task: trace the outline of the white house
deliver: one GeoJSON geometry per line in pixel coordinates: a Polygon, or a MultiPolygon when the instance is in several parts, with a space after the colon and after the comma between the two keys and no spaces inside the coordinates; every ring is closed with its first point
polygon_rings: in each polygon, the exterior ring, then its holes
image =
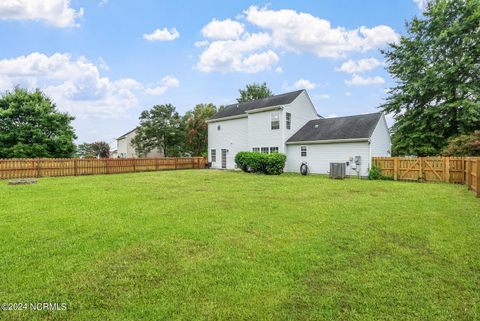
{"type": "MultiPolygon", "coordinates": [[[[128,132],[117,138],[117,147],[116,152],[117,158],[134,158],[138,157],[135,149],[132,144],[132,140],[136,135],[136,128],[128,132]]],[[[145,156],[148,158],[161,157],[165,156],[163,152],[158,150],[159,149],[154,149],[145,156]]]]}
{"type": "Polygon", "coordinates": [[[390,156],[391,143],[387,125],[383,113],[378,113],[332,118],[324,118],[318,115],[306,91],[300,90],[250,102],[231,104],[208,120],[208,159],[214,169],[232,169],[236,167],[234,159],[236,154],[241,151],[256,151],[266,153],[278,152],[285,153],[287,157],[285,172],[299,172],[301,164],[306,162],[311,173],[328,174],[330,162],[339,162],[346,163],[346,175],[368,176],[372,156],[390,156]]]}

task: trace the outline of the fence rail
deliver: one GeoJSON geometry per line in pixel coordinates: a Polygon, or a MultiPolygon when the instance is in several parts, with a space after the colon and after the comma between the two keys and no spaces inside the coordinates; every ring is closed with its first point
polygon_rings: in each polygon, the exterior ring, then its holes
{"type": "Polygon", "coordinates": [[[97,159],[85,159],[69,158],[61,159],[57,158],[47,159],[0,159],[0,179],[32,178],[37,177],[74,176],[88,175],[108,174],[138,172],[185,169],[196,169],[205,168],[206,160],[202,157],[189,157],[187,158],[119,158],[97,159]]]}
{"type": "Polygon", "coordinates": [[[480,196],[480,157],[374,157],[371,164],[380,168],[382,175],[391,177],[395,180],[420,181],[431,181],[453,183],[463,184],[467,185],[468,189],[473,190],[479,198],[480,196]]]}

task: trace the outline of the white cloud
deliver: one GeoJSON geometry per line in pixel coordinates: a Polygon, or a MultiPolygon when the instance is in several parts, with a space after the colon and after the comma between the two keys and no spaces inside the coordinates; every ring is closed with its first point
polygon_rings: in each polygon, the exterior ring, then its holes
{"type": "Polygon", "coordinates": [[[53,26],[58,27],[77,27],[80,25],[75,21],[79,18],[83,16],[83,9],[76,10],[70,7],[70,0],[2,0],[0,3],[0,20],[27,20],[44,21],[53,26]]]}
{"type": "Polygon", "coordinates": [[[197,41],[194,43],[195,47],[203,47],[208,46],[209,42],[208,40],[203,40],[205,41],[197,41]]]}
{"type": "Polygon", "coordinates": [[[108,0],[100,0],[98,6],[101,7],[105,6],[108,2],[108,0]]]}
{"type": "Polygon", "coordinates": [[[280,47],[290,51],[299,52],[306,51],[314,53],[319,57],[330,57],[334,58],[344,56],[347,52],[360,51],[365,51],[381,47],[391,42],[396,42],[400,36],[390,27],[384,25],[368,28],[363,26],[357,29],[349,30],[343,27],[332,28],[331,24],[328,20],[321,19],[310,14],[287,9],[275,11],[264,8],[259,9],[257,6],[251,6],[245,12],[247,21],[259,27],[270,30],[273,43],[274,46],[280,47]]]}
{"type": "Polygon", "coordinates": [[[69,53],[56,53],[50,56],[35,52],[25,56],[21,56],[11,59],[0,59],[0,68],[2,72],[0,76],[0,90],[11,90],[16,84],[30,89],[39,88],[52,98],[60,110],[66,111],[78,116],[90,115],[101,116],[117,116],[130,108],[138,106],[136,91],[142,88],[142,84],[132,78],[123,78],[116,80],[112,80],[106,77],[102,77],[98,67],[84,57],[74,58],[69,53]]]}
{"type": "Polygon", "coordinates": [[[336,71],[340,71],[348,73],[360,73],[366,71],[371,70],[382,64],[380,61],[374,58],[364,58],[366,59],[361,59],[356,62],[352,60],[348,60],[348,61],[343,63],[336,71]]]}
{"type": "Polygon", "coordinates": [[[266,46],[270,43],[270,37],[265,33],[256,33],[254,34],[245,34],[241,39],[233,40],[220,40],[211,42],[207,48],[202,53],[197,64],[197,68],[201,71],[206,72],[218,71],[225,72],[232,72],[232,71],[253,73],[270,69],[273,65],[277,63],[279,59],[275,51],[269,50],[258,52],[258,50],[266,46]]]}
{"type": "Polygon", "coordinates": [[[327,117],[326,115],[326,118],[334,118],[339,117],[337,114],[333,113],[331,115],[330,113],[327,117]]]}
{"type": "Polygon", "coordinates": [[[351,96],[351,92],[345,92],[346,97],[347,96],[351,96]]]}
{"type": "Polygon", "coordinates": [[[284,82],[282,86],[282,89],[286,90],[290,90],[309,89],[313,89],[317,87],[319,85],[315,83],[314,83],[309,80],[301,78],[295,82],[291,85],[289,85],[287,81],[284,82]]]}
{"type": "Polygon", "coordinates": [[[244,30],[244,26],[239,22],[228,19],[221,21],[214,19],[202,28],[202,32],[203,36],[207,38],[222,40],[238,39],[244,30]]]}
{"type": "Polygon", "coordinates": [[[345,80],[345,83],[348,85],[363,86],[375,84],[381,84],[385,83],[385,81],[382,77],[378,76],[370,77],[363,77],[357,74],[353,74],[351,79],[349,80],[345,80]]]}
{"type": "Polygon", "coordinates": [[[169,88],[175,87],[179,87],[180,83],[178,79],[172,76],[168,75],[163,78],[162,79],[159,86],[151,87],[145,89],[144,93],[148,95],[152,95],[157,96],[163,95],[169,88]]]}
{"type": "Polygon", "coordinates": [[[284,72],[283,71],[283,68],[279,66],[279,68],[278,66],[275,70],[275,72],[280,73],[284,72]]]}
{"type": "Polygon", "coordinates": [[[143,38],[148,41],[171,41],[179,37],[180,33],[175,29],[177,28],[173,28],[169,30],[167,28],[161,29],[163,30],[158,29],[154,30],[155,31],[150,34],[145,34],[144,33],[143,38]]]}

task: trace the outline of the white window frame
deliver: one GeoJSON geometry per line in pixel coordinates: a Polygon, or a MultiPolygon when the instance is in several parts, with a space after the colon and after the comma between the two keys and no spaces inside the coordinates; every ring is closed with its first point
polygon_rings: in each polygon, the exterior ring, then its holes
{"type": "Polygon", "coordinates": [[[216,149],[211,149],[211,160],[212,164],[214,162],[216,162],[216,149]]]}
{"type": "Polygon", "coordinates": [[[280,112],[278,111],[273,111],[271,114],[271,130],[276,130],[280,129],[280,112]]]}
{"type": "Polygon", "coordinates": [[[301,157],[307,157],[307,146],[301,146],[301,150],[300,148],[301,153],[301,157]]]}
{"type": "Polygon", "coordinates": [[[261,153],[265,153],[268,154],[269,152],[269,147],[261,147],[261,153]]]}
{"type": "Polygon", "coordinates": [[[270,153],[278,153],[279,152],[279,148],[277,147],[270,147],[270,153]]]}
{"type": "Polygon", "coordinates": [[[260,152],[260,148],[258,147],[253,147],[252,150],[254,152],[260,152]]]}
{"type": "Polygon", "coordinates": [[[291,113],[287,112],[286,113],[286,129],[289,130],[291,129],[291,113]]]}

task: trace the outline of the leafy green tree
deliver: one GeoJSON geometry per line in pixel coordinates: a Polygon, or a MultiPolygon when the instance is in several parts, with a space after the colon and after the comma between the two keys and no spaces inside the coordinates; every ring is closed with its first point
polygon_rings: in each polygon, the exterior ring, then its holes
{"type": "Polygon", "coordinates": [[[84,143],[79,145],[77,149],[77,153],[80,157],[89,158],[97,158],[95,157],[104,158],[108,158],[110,155],[110,147],[108,143],[103,141],[97,141],[99,142],[89,143],[84,143]]]}
{"type": "Polygon", "coordinates": [[[448,144],[444,150],[442,155],[449,156],[480,156],[480,130],[475,131],[475,132],[468,135],[461,135],[457,137],[450,139],[448,144]]]}
{"type": "Polygon", "coordinates": [[[246,86],[246,88],[242,90],[242,89],[239,90],[240,96],[236,101],[240,103],[269,97],[273,95],[272,91],[267,87],[266,83],[260,84],[253,83],[246,86]]]}
{"type": "Polygon", "coordinates": [[[11,92],[7,92],[0,97],[0,158],[35,158],[39,157],[50,158],[67,158],[73,156],[76,149],[74,143],[76,137],[74,129],[71,124],[74,118],[66,113],[59,112],[52,100],[39,90],[31,91],[17,87],[11,92]]]}
{"type": "Polygon", "coordinates": [[[140,120],[140,125],[137,129],[135,138],[132,140],[132,144],[135,148],[138,154],[144,156],[149,152],[156,148],[161,151],[163,150],[165,156],[170,157],[175,156],[179,156],[184,152],[185,130],[183,119],[176,111],[174,106],[170,104],[165,105],[155,105],[150,110],[146,110],[141,113],[140,120]]]}
{"type": "Polygon", "coordinates": [[[186,144],[187,148],[191,151],[193,156],[206,155],[208,146],[208,125],[206,120],[212,116],[217,112],[216,106],[210,103],[211,104],[197,104],[193,110],[194,111],[189,111],[185,114],[184,118],[186,130],[186,144]]]}
{"type": "Polygon", "coordinates": [[[389,95],[385,103],[381,107],[385,113],[393,113],[395,120],[392,130],[393,152],[398,155],[415,155],[422,156],[439,154],[446,145],[449,138],[470,133],[480,128],[480,62],[480,0],[434,0],[429,2],[424,14],[424,18],[413,18],[407,25],[407,35],[402,37],[399,43],[390,45],[389,49],[382,52],[385,56],[388,70],[397,82],[396,86],[389,90],[389,95]]]}

